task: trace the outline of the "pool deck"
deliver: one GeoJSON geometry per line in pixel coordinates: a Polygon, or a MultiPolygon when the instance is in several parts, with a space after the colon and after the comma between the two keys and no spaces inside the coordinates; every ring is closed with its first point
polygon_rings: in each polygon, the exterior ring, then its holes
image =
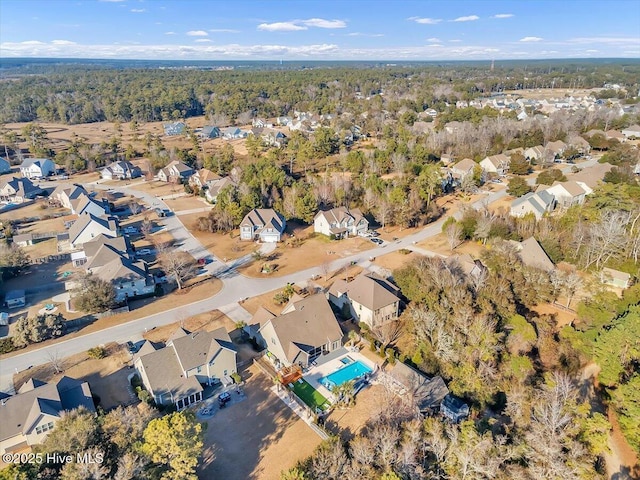
{"type": "Polygon", "coordinates": [[[303,377],[308,382],[320,393],[332,402],[336,401],[334,395],[323,385],[318,381],[322,378],[346,366],[341,360],[346,357],[349,357],[355,361],[359,361],[371,369],[374,374],[378,369],[378,365],[360,354],[358,350],[352,351],[345,347],[341,348],[327,355],[318,358],[316,366],[311,367],[303,377]]]}

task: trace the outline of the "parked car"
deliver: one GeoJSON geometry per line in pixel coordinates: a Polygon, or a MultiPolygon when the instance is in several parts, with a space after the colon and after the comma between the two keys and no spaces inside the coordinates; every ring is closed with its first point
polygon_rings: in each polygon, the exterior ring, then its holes
{"type": "Polygon", "coordinates": [[[370,241],[378,245],[382,245],[384,242],[383,240],[376,238],[371,238],[370,241]]]}
{"type": "Polygon", "coordinates": [[[152,250],[147,248],[143,248],[141,249],[136,251],[136,255],[139,256],[150,255],[152,254],[152,250]]]}
{"type": "Polygon", "coordinates": [[[133,342],[129,341],[127,343],[128,352],[131,354],[135,354],[138,350],[137,346],[133,342]]]}
{"type": "Polygon", "coordinates": [[[222,408],[231,400],[231,396],[229,392],[222,392],[218,397],[218,402],[220,407],[222,408]]]}
{"type": "Polygon", "coordinates": [[[133,234],[138,233],[138,229],[136,227],[132,226],[128,226],[123,229],[123,232],[127,234],[133,234]]]}

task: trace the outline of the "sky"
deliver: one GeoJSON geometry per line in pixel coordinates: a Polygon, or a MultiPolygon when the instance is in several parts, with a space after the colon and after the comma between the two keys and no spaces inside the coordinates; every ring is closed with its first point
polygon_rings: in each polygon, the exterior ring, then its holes
{"type": "Polygon", "coordinates": [[[473,1],[451,0],[384,0],[300,0],[296,1],[222,0],[0,0],[0,57],[41,57],[191,60],[461,60],[640,57],[640,1],[636,0],[551,0],[473,1]]]}

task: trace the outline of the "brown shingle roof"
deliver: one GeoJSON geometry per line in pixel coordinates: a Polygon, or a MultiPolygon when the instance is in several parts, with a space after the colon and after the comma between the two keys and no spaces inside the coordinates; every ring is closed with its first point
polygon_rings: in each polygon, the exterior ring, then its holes
{"type": "Polygon", "coordinates": [[[400,289],[385,279],[374,273],[363,273],[349,283],[343,282],[335,282],[329,292],[337,296],[345,292],[349,299],[354,301],[373,311],[377,310],[381,308],[399,301],[397,294],[400,289]]]}

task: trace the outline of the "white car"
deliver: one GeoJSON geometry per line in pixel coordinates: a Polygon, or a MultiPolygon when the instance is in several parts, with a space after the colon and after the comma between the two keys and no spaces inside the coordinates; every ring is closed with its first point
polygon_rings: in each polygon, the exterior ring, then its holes
{"type": "Polygon", "coordinates": [[[142,248],[144,249],[137,250],[136,253],[137,256],[151,255],[152,254],[152,250],[147,248],[142,248]]]}
{"type": "Polygon", "coordinates": [[[134,234],[138,232],[137,228],[132,226],[128,226],[123,229],[123,232],[129,234],[134,234]]]}

